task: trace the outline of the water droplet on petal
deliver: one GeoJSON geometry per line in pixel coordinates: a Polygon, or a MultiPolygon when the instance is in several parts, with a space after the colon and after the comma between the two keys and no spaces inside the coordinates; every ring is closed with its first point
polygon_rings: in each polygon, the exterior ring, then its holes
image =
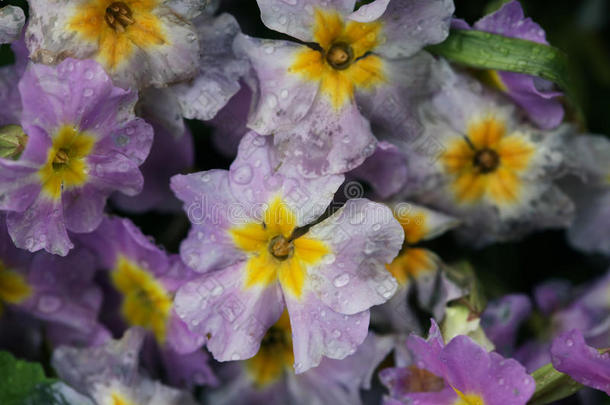
{"type": "Polygon", "coordinates": [[[42,312],[47,313],[51,313],[56,312],[60,308],[62,303],[61,299],[55,296],[49,295],[43,295],[38,302],[38,309],[42,312]]]}
{"type": "Polygon", "coordinates": [[[345,273],[336,277],[333,281],[333,285],[338,288],[340,288],[348,284],[350,280],[350,278],[349,274],[345,273]]]}
{"type": "Polygon", "coordinates": [[[248,184],[252,180],[253,174],[251,166],[247,164],[242,166],[235,169],[231,171],[231,176],[234,182],[240,184],[248,184]]]}

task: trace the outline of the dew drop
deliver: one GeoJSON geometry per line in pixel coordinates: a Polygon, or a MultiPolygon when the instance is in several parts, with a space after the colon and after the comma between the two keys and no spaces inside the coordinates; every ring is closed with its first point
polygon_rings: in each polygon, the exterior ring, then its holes
{"type": "Polygon", "coordinates": [[[48,313],[52,313],[58,311],[61,306],[61,299],[57,297],[49,295],[44,295],[39,299],[38,304],[38,308],[41,312],[48,313]]]}
{"type": "Polygon", "coordinates": [[[237,168],[232,171],[232,178],[236,183],[241,184],[249,184],[252,179],[253,175],[251,165],[246,164],[237,168]]]}
{"type": "Polygon", "coordinates": [[[350,280],[350,278],[349,274],[345,273],[336,277],[333,281],[333,285],[338,288],[340,288],[348,284],[350,280]]]}

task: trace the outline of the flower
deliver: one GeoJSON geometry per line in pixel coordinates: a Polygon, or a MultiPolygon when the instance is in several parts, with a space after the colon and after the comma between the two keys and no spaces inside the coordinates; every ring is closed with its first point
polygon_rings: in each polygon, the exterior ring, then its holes
{"type": "Polygon", "coordinates": [[[445,345],[437,325],[433,320],[427,341],[413,334],[406,343],[415,358],[414,366],[382,370],[379,376],[389,389],[391,398],[386,403],[407,404],[413,401],[423,405],[525,405],[535,391],[535,381],[518,362],[512,359],[506,359],[494,352],[488,352],[466,336],[461,335],[454,338],[445,345]]]}
{"type": "Polygon", "coordinates": [[[143,179],[138,167],[148,154],[152,140],[152,128],[141,119],[134,117],[133,108],[137,97],[135,93],[114,87],[101,67],[96,62],[68,59],[55,67],[31,64],[20,81],[19,88],[23,105],[21,124],[28,137],[27,144],[18,161],[0,159],[0,210],[8,211],[7,224],[10,235],[17,246],[33,252],[42,249],[54,254],[65,255],[73,246],[66,230],[78,233],[94,231],[101,222],[106,199],[115,189],[131,196],[141,191],[143,179]]]}
{"type": "Polygon", "coordinates": [[[31,254],[14,246],[6,230],[4,218],[0,217],[0,318],[7,308],[18,313],[26,314],[60,330],[67,335],[73,332],[83,335],[86,340],[108,335],[102,326],[98,324],[97,317],[102,301],[101,291],[95,284],[93,279],[95,271],[93,255],[83,249],[76,249],[65,257],[59,257],[43,252],[31,254]]]}
{"type": "Polygon", "coordinates": [[[309,45],[302,45],[291,41],[265,40],[239,35],[235,43],[236,51],[247,55],[257,75],[256,91],[258,99],[250,116],[249,127],[262,135],[274,134],[277,146],[286,159],[296,162],[302,175],[311,176],[346,172],[356,167],[375,150],[375,139],[371,132],[369,120],[392,128],[401,136],[417,131],[411,105],[414,98],[430,92],[429,72],[433,59],[426,53],[417,53],[426,45],[441,42],[446,38],[454,7],[451,0],[419,1],[411,0],[377,1],[354,10],[355,1],[349,0],[331,3],[309,0],[299,6],[276,0],[258,0],[263,22],[270,28],[289,35],[309,45]]]}
{"type": "Polygon", "coordinates": [[[551,348],[551,354],[553,365],[558,371],[565,373],[582,384],[605,392],[610,396],[610,353],[609,348],[604,348],[601,352],[587,345],[581,331],[575,329],[564,333],[554,339],[551,348]]]}
{"type": "Polygon", "coordinates": [[[240,89],[241,85],[239,79],[249,71],[250,67],[248,61],[242,56],[238,58],[233,51],[233,41],[240,32],[239,25],[233,16],[224,13],[216,17],[206,14],[197,17],[193,22],[197,31],[202,51],[200,57],[198,74],[194,79],[187,82],[178,83],[170,87],[176,98],[183,112],[184,117],[190,119],[211,120],[240,89]]]}
{"type": "Polygon", "coordinates": [[[248,86],[243,85],[237,94],[233,97],[228,102],[209,123],[213,128],[212,141],[215,148],[220,154],[233,159],[237,154],[239,143],[242,137],[249,131],[246,124],[253,94],[248,86]]]}
{"type": "Polygon", "coordinates": [[[169,255],[153,243],[128,219],[106,217],[95,232],[78,235],[78,242],[95,253],[101,268],[108,272],[110,284],[120,295],[120,311],[122,318],[127,325],[140,327],[150,332],[161,346],[168,345],[180,353],[187,353],[197,350],[204,341],[189,333],[174,312],[172,299],[175,290],[196,275],[181,263],[177,255],[169,255]]]}
{"type": "Polygon", "coordinates": [[[551,280],[536,288],[535,293],[536,303],[545,317],[549,319],[542,335],[536,340],[529,341],[522,345],[515,353],[515,357],[531,371],[536,369],[551,361],[550,350],[552,340],[563,333],[576,329],[581,332],[589,345],[600,347],[605,347],[610,339],[610,304],[607,297],[610,292],[610,273],[607,274],[585,286],[573,287],[567,282],[559,280],[551,280]]]}
{"type": "Polygon", "coordinates": [[[112,340],[103,345],[89,348],[60,347],[53,352],[52,365],[62,380],[79,392],[91,398],[97,404],[193,405],[198,404],[189,393],[165,386],[142,375],[138,370],[139,362],[139,354],[144,336],[143,330],[131,329],[124,334],[122,339],[118,341],[112,340]]]}
{"type": "Polygon", "coordinates": [[[0,44],[9,43],[17,39],[20,35],[25,22],[25,16],[23,10],[19,7],[10,5],[0,8],[0,44]]]}
{"type": "MultiPolygon", "coordinates": [[[[551,129],[556,127],[562,122],[564,115],[564,109],[560,100],[563,93],[554,89],[552,83],[539,77],[504,71],[482,71],[482,79],[497,89],[503,92],[524,110],[530,120],[540,128],[545,129],[551,129]]],[[[512,0],[502,5],[500,9],[482,18],[473,25],[474,29],[510,37],[523,39],[547,45],[544,30],[536,23],[529,18],[525,18],[522,8],[518,0],[512,0]]],[[[459,29],[471,29],[464,20],[454,20],[452,27],[459,29]]]]}
{"type": "Polygon", "coordinates": [[[318,223],[314,222],[326,209],[344,177],[338,175],[304,180],[289,164],[279,167],[271,146],[272,138],[249,133],[241,141],[238,154],[229,171],[217,170],[173,177],[171,187],[182,202],[193,226],[187,238],[181,245],[181,258],[191,267],[204,275],[180,288],[175,299],[176,311],[192,331],[208,338],[207,346],[218,361],[247,359],[255,355],[266,330],[279,319],[286,304],[291,324],[296,373],[300,373],[319,364],[322,356],[340,359],[353,352],[366,337],[370,306],[385,302],[395,292],[396,282],[382,267],[397,254],[402,242],[402,230],[387,207],[362,199],[349,200],[340,210],[318,223]]]}
{"type": "Polygon", "coordinates": [[[199,67],[199,44],[196,30],[188,19],[195,12],[185,10],[186,15],[179,14],[172,8],[186,3],[178,0],[80,0],[67,3],[60,0],[35,0],[30,2],[30,18],[26,34],[26,40],[32,60],[53,65],[67,57],[83,59],[94,59],[102,65],[116,84],[122,87],[142,88],[152,85],[158,87],[189,78],[195,75],[199,67]]]}
{"type": "Polygon", "coordinates": [[[586,252],[596,252],[610,256],[610,161],[608,157],[610,153],[610,143],[606,137],[593,135],[582,135],[572,139],[566,149],[569,154],[568,160],[574,164],[574,170],[577,175],[562,181],[561,186],[574,202],[576,207],[574,219],[568,230],[568,239],[573,246],[586,252]]]}
{"type": "Polygon", "coordinates": [[[452,215],[463,221],[457,235],[476,245],[483,245],[498,241],[515,239],[535,229],[566,226],[572,221],[573,203],[552,181],[565,173],[568,164],[565,157],[566,140],[574,133],[571,127],[563,126],[553,132],[544,132],[528,125],[520,120],[513,105],[497,95],[489,92],[467,76],[455,72],[446,64],[439,64],[437,75],[444,76],[442,90],[431,100],[423,105],[420,112],[424,133],[417,141],[401,145],[407,160],[409,177],[402,196],[452,215]]]}
{"type": "Polygon", "coordinates": [[[381,199],[387,199],[401,190],[405,184],[408,178],[407,167],[404,154],[394,145],[385,141],[380,141],[377,145],[375,152],[370,156],[359,166],[350,172],[348,176],[352,176],[364,180],[373,187],[375,194],[381,199]]]}
{"type": "Polygon", "coordinates": [[[481,323],[486,334],[496,347],[497,351],[504,355],[511,355],[516,343],[518,330],[524,320],[528,318],[532,311],[532,305],[529,298],[523,294],[510,294],[488,303],[481,317],[481,323]]]}
{"type": "Polygon", "coordinates": [[[442,261],[435,253],[426,248],[417,246],[422,242],[432,239],[459,225],[459,221],[454,218],[412,203],[390,203],[390,207],[395,217],[402,226],[405,236],[405,240],[400,253],[386,268],[398,282],[398,292],[385,304],[374,309],[374,322],[387,323],[394,332],[406,333],[420,330],[416,314],[410,306],[408,297],[416,292],[417,301],[421,308],[434,314],[436,319],[442,319],[448,302],[464,295],[463,291],[448,278],[443,269],[446,265],[442,261]]]}
{"type": "Polygon", "coordinates": [[[141,167],[144,178],[143,191],[133,197],[120,193],[114,193],[112,202],[124,211],[138,213],[154,210],[164,212],[176,212],[180,210],[180,203],[174,196],[169,187],[169,180],[171,176],[188,170],[194,163],[195,153],[192,135],[184,124],[179,106],[164,98],[165,92],[159,89],[149,88],[143,92],[138,102],[138,114],[152,126],[155,134],[150,154],[141,167]]]}
{"type": "Polygon", "coordinates": [[[293,358],[291,333],[288,315],[285,311],[278,321],[267,331],[257,354],[250,359],[240,362],[223,365],[226,380],[224,385],[211,393],[207,399],[210,403],[231,405],[261,403],[272,403],[285,404],[289,403],[344,404],[361,404],[360,389],[370,389],[373,371],[392,349],[393,342],[391,338],[376,336],[371,332],[355,353],[342,360],[323,359],[319,366],[304,373],[295,375],[292,368],[293,358]]]}

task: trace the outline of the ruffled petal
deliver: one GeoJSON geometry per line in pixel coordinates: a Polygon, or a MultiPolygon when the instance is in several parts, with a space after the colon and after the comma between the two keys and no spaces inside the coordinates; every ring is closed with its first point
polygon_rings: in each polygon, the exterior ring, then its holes
{"type": "Polygon", "coordinates": [[[199,34],[200,44],[202,51],[199,74],[193,79],[188,82],[176,84],[171,87],[182,109],[184,117],[190,119],[211,120],[222,107],[226,105],[229,99],[239,91],[240,87],[239,78],[246,74],[251,67],[245,57],[238,58],[233,51],[233,40],[240,31],[239,26],[235,18],[228,14],[223,14],[211,20],[207,17],[201,17],[194,22],[199,34]]]}
{"type": "Polygon", "coordinates": [[[314,290],[323,302],[335,311],[344,314],[355,314],[387,301],[397,290],[397,282],[385,268],[399,252],[403,241],[403,231],[387,207],[364,199],[351,199],[332,216],[321,223],[312,227],[305,237],[322,241],[331,249],[330,258],[322,259],[322,264],[310,270],[314,290]]]}
{"type": "Polygon", "coordinates": [[[354,11],[355,0],[332,0],[328,2],[324,2],[319,0],[257,0],[258,5],[261,10],[261,17],[265,25],[274,30],[294,37],[306,42],[312,42],[314,38],[314,25],[315,23],[314,12],[316,8],[327,9],[334,10],[341,14],[345,15],[354,11]]]}
{"type": "Polygon", "coordinates": [[[551,348],[551,354],[553,365],[557,370],[567,374],[579,382],[583,384],[605,392],[610,396],[610,356],[607,352],[604,354],[599,353],[596,349],[587,345],[582,334],[579,330],[572,330],[562,334],[553,341],[551,348]]]}
{"type": "Polygon", "coordinates": [[[315,293],[307,291],[299,301],[286,295],[286,302],[290,319],[295,363],[294,368],[297,375],[319,365],[323,357],[334,359],[342,359],[355,352],[356,348],[363,342],[367,335],[370,313],[366,311],[350,315],[344,315],[334,311],[316,297],[315,293]]]}
{"type": "Polygon", "coordinates": [[[23,249],[33,252],[43,249],[50,253],[65,256],[74,246],[67,233],[64,221],[63,207],[60,200],[47,199],[45,196],[39,195],[32,205],[27,208],[24,212],[9,212],[7,216],[7,224],[9,232],[16,246],[23,249]]]}
{"type": "Polygon", "coordinates": [[[245,263],[238,263],[221,270],[212,272],[186,284],[177,291],[174,304],[176,312],[190,330],[207,338],[207,347],[217,361],[243,360],[252,357],[257,353],[262,338],[267,329],[278,320],[284,309],[282,294],[278,284],[273,284],[265,288],[252,287],[244,289],[245,263]]]}

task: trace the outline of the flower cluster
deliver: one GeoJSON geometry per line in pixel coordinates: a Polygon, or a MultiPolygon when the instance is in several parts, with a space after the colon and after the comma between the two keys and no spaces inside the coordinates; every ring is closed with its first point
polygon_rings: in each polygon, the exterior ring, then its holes
{"type": "MultiPolygon", "coordinates": [[[[455,17],[453,0],[252,0],[261,16],[226,11],[238,9],[232,0],[29,0],[0,8],[0,43],[15,62],[0,60],[0,349],[42,363],[58,377],[42,389],[58,403],[97,405],[269,404],[504,405],[545,404],[571,396],[586,404],[600,404],[602,392],[610,395],[610,273],[606,275],[610,254],[610,138],[583,133],[566,96],[548,75],[534,76],[509,64],[466,68],[437,51],[455,36],[472,36],[515,46],[550,47],[542,27],[525,16],[519,1],[504,1],[473,25],[455,17]],[[565,232],[565,247],[600,271],[577,288],[553,268],[540,270],[551,280],[532,279],[527,292],[509,291],[481,258],[504,245],[520,249],[529,238],[565,232]]],[[[514,277],[530,278],[514,265],[514,277]]],[[[8,399],[0,383],[0,403],[8,399]]]]}

